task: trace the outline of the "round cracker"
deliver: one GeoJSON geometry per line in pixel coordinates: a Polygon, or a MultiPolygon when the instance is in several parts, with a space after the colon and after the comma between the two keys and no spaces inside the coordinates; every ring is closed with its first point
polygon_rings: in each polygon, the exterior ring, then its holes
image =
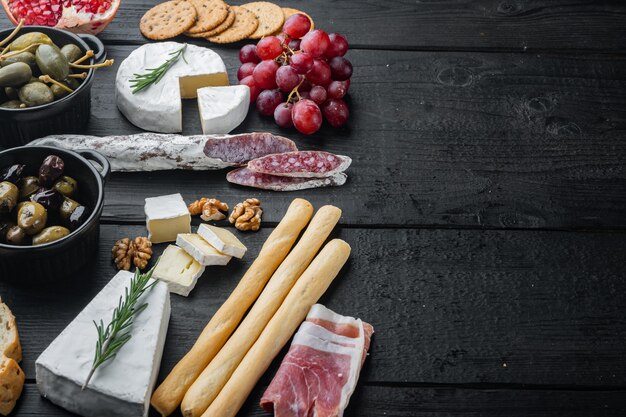
{"type": "Polygon", "coordinates": [[[184,0],[172,0],[160,4],[147,11],[141,19],[140,24],[140,31],[146,38],[154,40],[162,40],[175,37],[183,33],[191,27],[195,22],[198,14],[192,4],[184,0]]]}
{"type": "Polygon", "coordinates": [[[218,26],[210,31],[193,34],[186,32],[185,35],[194,38],[206,38],[217,35],[217,34],[221,33],[230,27],[231,27],[234,22],[235,18],[235,13],[231,6],[229,7],[229,11],[226,19],[218,26]]]}
{"type": "Polygon", "coordinates": [[[245,4],[241,6],[253,12],[259,20],[259,24],[256,30],[250,37],[252,39],[261,39],[262,37],[270,35],[280,29],[281,29],[284,22],[284,15],[281,8],[275,4],[263,1],[259,1],[245,4]]]}
{"type": "Polygon", "coordinates": [[[228,5],[222,0],[187,0],[192,3],[198,14],[197,22],[186,32],[192,34],[204,32],[211,30],[215,28],[225,21],[228,15],[228,5]]]}
{"type": "MultiPolygon", "coordinates": [[[[311,26],[310,31],[314,30],[315,25],[313,20],[310,15],[300,10],[292,8],[283,7],[282,9],[285,21],[291,16],[295,14],[302,14],[306,16],[307,16],[311,23],[311,26]]],[[[281,32],[282,30],[282,26],[280,30],[281,32]]]]}
{"type": "Polygon", "coordinates": [[[233,24],[224,31],[216,35],[207,38],[209,41],[220,44],[237,42],[247,38],[257,29],[259,22],[255,14],[249,10],[240,6],[231,6],[231,9],[234,9],[235,17],[233,24]]]}

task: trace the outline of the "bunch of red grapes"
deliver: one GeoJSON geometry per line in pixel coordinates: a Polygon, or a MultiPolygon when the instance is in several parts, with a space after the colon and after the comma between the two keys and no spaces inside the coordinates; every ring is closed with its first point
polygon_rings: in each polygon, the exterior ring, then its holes
{"type": "Polygon", "coordinates": [[[349,109],[343,98],[348,91],[353,70],[352,65],[344,56],[348,50],[348,43],[345,37],[337,32],[329,34],[319,29],[311,31],[311,22],[308,17],[302,14],[294,14],[284,22],[283,33],[277,36],[269,36],[262,39],[255,45],[249,44],[241,48],[239,57],[242,64],[237,73],[240,84],[249,86],[251,102],[256,102],[257,109],[262,115],[273,116],[278,126],[285,128],[295,126],[298,131],[304,134],[311,134],[321,128],[323,118],[333,127],[343,126],[349,118],[349,109]]]}

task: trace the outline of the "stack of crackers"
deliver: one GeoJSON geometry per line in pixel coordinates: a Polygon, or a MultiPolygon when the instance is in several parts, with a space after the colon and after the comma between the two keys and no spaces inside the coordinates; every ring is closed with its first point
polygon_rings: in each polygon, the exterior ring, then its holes
{"type": "Polygon", "coordinates": [[[294,14],[303,12],[290,8],[282,8],[272,3],[264,1],[253,2],[237,6],[230,6],[222,0],[171,0],[160,4],[149,10],[142,18],[140,24],[141,33],[149,39],[158,40],[170,39],[182,34],[195,38],[204,38],[215,43],[232,43],[247,39],[260,39],[266,36],[280,33],[285,19],[294,14]]]}

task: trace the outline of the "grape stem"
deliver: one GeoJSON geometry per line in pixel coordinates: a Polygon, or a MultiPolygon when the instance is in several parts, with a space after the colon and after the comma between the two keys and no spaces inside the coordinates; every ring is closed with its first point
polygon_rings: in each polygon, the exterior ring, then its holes
{"type": "Polygon", "coordinates": [[[302,84],[304,82],[304,78],[302,78],[298,85],[292,89],[292,90],[289,95],[286,102],[288,103],[291,102],[294,92],[297,96],[299,101],[301,98],[301,96],[299,94],[298,89],[302,84]]]}

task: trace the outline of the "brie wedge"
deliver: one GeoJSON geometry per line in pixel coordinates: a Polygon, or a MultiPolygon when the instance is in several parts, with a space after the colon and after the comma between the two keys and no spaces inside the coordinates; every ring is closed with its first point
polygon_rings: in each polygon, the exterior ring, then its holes
{"type": "Polygon", "coordinates": [[[190,255],[199,263],[204,266],[219,265],[227,265],[232,257],[221,253],[200,236],[197,234],[178,234],[176,241],[176,244],[190,255]]]}
{"type": "Polygon", "coordinates": [[[198,228],[197,233],[205,240],[220,252],[241,259],[244,255],[247,249],[231,232],[226,229],[214,226],[204,223],[202,223],[198,228]]]}
{"type": "Polygon", "coordinates": [[[250,104],[250,90],[248,86],[244,85],[233,85],[235,86],[217,87],[206,87],[198,90],[198,104],[203,133],[206,134],[225,134],[229,133],[243,122],[247,115],[250,104]]]}
{"type": "Polygon", "coordinates": [[[145,203],[146,224],[149,234],[148,238],[152,243],[173,242],[179,233],[190,233],[191,229],[191,215],[180,193],[162,196],[146,198],[145,203]]]}
{"type": "Polygon", "coordinates": [[[42,396],[71,412],[88,417],[142,417],[148,415],[149,403],[159,369],[170,316],[170,301],[168,289],[164,283],[158,282],[139,299],[139,305],[147,302],[147,307],[136,316],[130,329],[131,339],[119,349],[115,357],[97,368],[86,389],[80,390],[90,371],[96,347],[97,335],[94,321],[108,323],[114,310],[133,276],[130,272],[120,271],[75,318],[36,360],[36,377],[37,385],[42,396]]]}
{"type": "Polygon", "coordinates": [[[199,264],[194,258],[181,248],[173,245],[169,245],[162,254],[157,265],[154,270],[153,277],[166,283],[171,292],[187,297],[195,286],[199,277],[203,274],[205,267],[199,264]]]}
{"type": "Polygon", "coordinates": [[[196,98],[198,89],[209,86],[227,86],[229,82],[225,66],[219,55],[210,49],[187,44],[184,52],[172,66],[164,74],[162,79],[141,91],[134,93],[131,80],[135,79],[137,74],[144,74],[162,65],[185,45],[181,43],[171,42],[158,42],[143,45],[132,52],[120,65],[116,79],[116,102],[119,109],[131,123],[145,130],[166,133],[182,132],[182,106],[181,99],[196,98]]]}

